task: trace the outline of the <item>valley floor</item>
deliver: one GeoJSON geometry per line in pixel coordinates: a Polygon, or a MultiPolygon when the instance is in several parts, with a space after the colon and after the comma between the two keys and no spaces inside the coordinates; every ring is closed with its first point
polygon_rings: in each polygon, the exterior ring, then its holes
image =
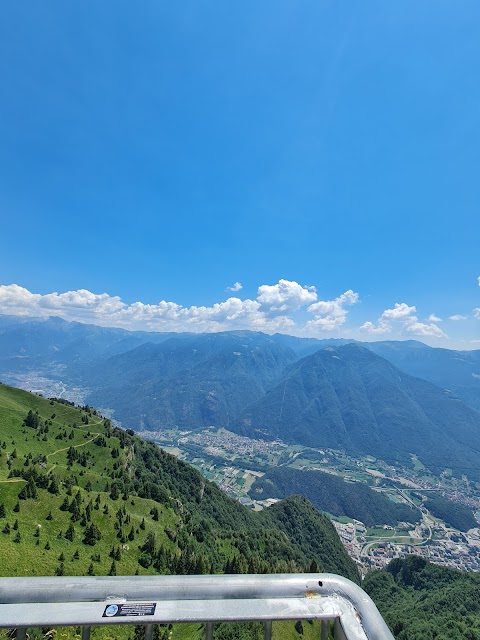
{"type": "Polygon", "coordinates": [[[240,436],[225,429],[210,428],[199,430],[169,430],[161,433],[147,432],[143,434],[171,453],[197,467],[205,477],[216,482],[220,488],[254,510],[261,510],[279,500],[275,498],[253,499],[249,494],[251,487],[269,468],[283,466],[299,469],[317,470],[340,476],[348,481],[366,483],[396,502],[408,504],[418,510],[419,523],[399,523],[395,528],[382,522],[368,529],[363,522],[337,514],[329,514],[344,545],[363,573],[373,568],[383,568],[394,558],[415,554],[440,565],[467,571],[480,571],[480,527],[462,532],[434,516],[425,505],[425,499],[432,492],[440,493],[451,502],[467,506],[476,512],[480,507],[480,493],[465,479],[456,479],[447,471],[439,478],[429,474],[418,459],[412,457],[412,469],[396,468],[372,457],[355,459],[340,451],[314,449],[286,444],[280,441],[262,441],[240,436]]]}

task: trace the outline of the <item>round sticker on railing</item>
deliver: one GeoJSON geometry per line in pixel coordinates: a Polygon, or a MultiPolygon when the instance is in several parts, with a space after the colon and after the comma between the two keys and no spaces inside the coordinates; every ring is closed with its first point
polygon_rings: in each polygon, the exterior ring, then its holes
{"type": "Polygon", "coordinates": [[[115,616],[117,613],[119,608],[118,605],[114,604],[107,606],[104,613],[104,616],[109,617],[115,616]]]}

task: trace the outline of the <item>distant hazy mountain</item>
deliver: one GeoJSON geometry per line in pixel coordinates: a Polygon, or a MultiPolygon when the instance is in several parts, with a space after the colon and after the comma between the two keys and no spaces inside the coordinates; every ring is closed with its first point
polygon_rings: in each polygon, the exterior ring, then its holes
{"type": "Polygon", "coordinates": [[[342,346],[356,342],[355,340],[339,338],[329,338],[325,339],[309,338],[305,338],[276,333],[271,337],[277,342],[292,349],[300,359],[312,354],[328,346],[342,346]]]}
{"type": "MultiPolygon", "coordinates": [[[[7,373],[21,373],[34,370],[53,375],[61,375],[64,382],[78,381],[79,371],[84,365],[132,350],[148,342],[158,344],[173,337],[195,337],[195,334],[184,333],[131,331],[66,321],[59,318],[30,318],[0,314],[0,375],[7,373]]],[[[480,351],[456,351],[430,347],[418,341],[386,341],[363,343],[345,339],[329,339],[301,338],[280,333],[268,337],[281,346],[291,350],[300,359],[328,346],[340,346],[352,343],[360,344],[386,359],[406,373],[429,381],[458,395],[469,406],[480,412],[480,351]]],[[[137,356],[132,357],[132,366],[141,366],[137,356]]]]}
{"type": "Polygon", "coordinates": [[[429,381],[436,385],[450,390],[461,398],[469,406],[480,412],[480,350],[464,351],[457,351],[440,348],[433,348],[417,341],[384,341],[380,342],[365,343],[364,346],[387,360],[406,373],[429,381]]]}
{"type": "Polygon", "coordinates": [[[354,340],[340,339],[333,339],[299,338],[276,333],[273,337],[281,344],[288,346],[301,358],[308,356],[328,346],[340,346],[353,343],[363,346],[384,358],[406,373],[416,377],[422,378],[442,388],[449,389],[461,398],[470,407],[480,411],[480,350],[460,351],[431,347],[421,342],[413,340],[394,341],[360,342],[354,340]]]}
{"type": "Polygon", "coordinates": [[[277,438],[314,447],[344,448],[352,452],[374,455],[392,462],[408,462],[412,454],[417,454],[422,462],[438,473],[447,468],[452,468],[455,474],[467,473],[471,477],[480,477],[478,461],[480,452],[480,414],[472,410],[451,393],[423,380],[405,374],[384,359],[355,343],[338,348],[328,347],[295,363],[284,378],[262,398],[251,406],[232,427],[248,436],[277,438]]]}
{"type": "MultiPolygon", "coordinates": [[[[417,341],[363,343],[364,349],[349,340],[301,338],[279,334],[271,336],[258,332],[238,331],[209,334],[183,334],[135,332],[55,319],[34,319],[0,315],[0,376],[17,383],[26,372],[61,381],[67,397],[69,386],[78,386],[87,402],[114,410],[114,417],[135,428],[157,430],[174,425],[191,428],[213,425],[234,428],[252,435],[261,435],[321,446],[343,447],[393,460],[407,461],[412,453],[418,454],[423,462],[438,470],[454,466],[456,472],[477,468],[478,435],[480,414],[469,410],[458,397],[471,407],[480,409],[480,351],[462,352],[431,348],[417,341]]],[[[50,388],[40,382],[35,388],[50,388]]]]}
{"type": "Polygon", "coordinates": [[[95,325],[70,322],[57,318],[42,319],[0,315],[0,373],[6,372],[25,371],[33,369],[45,369],[58,364],[74,368],[78,365],[130,350],[145,342],[161,342],[176,334],[165,333],[132,332],[121,329],[100,327],[95,325]]]}
{"type": "Polygon", "coordinates": [[[138,429],[156,430],[176,425],[188,428],[215,425],[227,427],[251,403],[263,397],[268,389],[280,379],[288,365],[296,362],[297,357],[292,350],[279,344],[269,336],[257,332],[239,331],[172,338],[158,345],[145,344],[131,351],[113,357],[85,372],[90,387],[95,389],[88,399],[90,403],[115,409],[115,417],[138,429]]]}

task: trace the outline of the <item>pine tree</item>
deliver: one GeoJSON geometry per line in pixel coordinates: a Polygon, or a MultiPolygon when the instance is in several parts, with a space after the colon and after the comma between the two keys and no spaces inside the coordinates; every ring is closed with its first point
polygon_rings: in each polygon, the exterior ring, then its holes
{"type": "Polygon", "coordinates": [[[75,536],[75,529],[72,523],[71,522],[65,533],[65,538],[70,541],[74,541],[73,540],[75,536]]]}
{"type": "Polygon", "coordinates": [[[101,533],[97,526],[93,523],[85,530],[85,535],[83,539],[83,543],[93,546],[95,545],[97,541],[101,539],[101,533]]]}
{"type": "Polygon", "coordinates": [[[48,489],[49,492],[54,495],[58,495],[60,491],[59,490],[58,480],[57,480],[56,476],[52,476],[48,489]]]}
{"type": "Polygon", "coordinates": [[[6,514],[4,503],[1,503],[0,506],[0,518],[4,518],[6,514]]]}
{"type": "Polygon", "coordinates": [[[34,429],[37,429],[39,424],[39,417],[37,413],[33,413],[33,411],[29,410],[27,415],[23,422],[24,425],[34,429]]]}

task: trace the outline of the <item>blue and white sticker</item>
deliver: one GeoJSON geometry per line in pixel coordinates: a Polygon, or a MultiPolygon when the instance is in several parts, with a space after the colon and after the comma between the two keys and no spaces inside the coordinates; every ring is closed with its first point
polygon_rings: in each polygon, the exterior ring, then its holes
{"type": "Polygon", "coordinates": [[[150,603],[142,602],[126,602],[119,604],[110,604],[105,607],[102,617],[133,617],[154,616],[156,607],[156,603],[148,602],[150,603]]]}
{"type": "Polygon", "coordinates": [[[108,617],[112,617],[116,615],[119,609],[118,605],[114,604],[107,606],[104,612],[104,616],[108,617]]]}

